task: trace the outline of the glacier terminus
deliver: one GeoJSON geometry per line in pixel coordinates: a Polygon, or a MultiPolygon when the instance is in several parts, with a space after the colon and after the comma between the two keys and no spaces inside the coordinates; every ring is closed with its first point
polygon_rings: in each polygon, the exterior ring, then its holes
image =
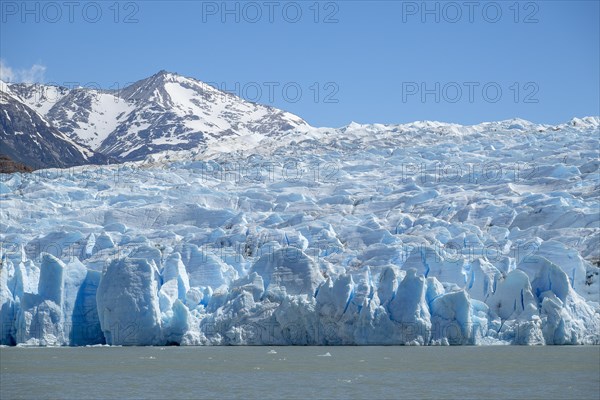
{"type": "MultiPolygon", "coordinates": [[[[600,340],[599,270],[600,256],[598,117],[577,118],[560,125],[542,125],[518,119],[467,126],[432,121],[399,125],[349,125],[339,129],[310,127],[302,121],[258,107],[256,113],[270,113],[287,128],[276,136],[266,131],[248,141],[233,134],[226,152],[217,140],[206,140],[201,148],[180,147],[159,136],[152,116],[146,132],[135,131],[131,148],[110,140],[118,125],[105,128],[105,139],[90,135],[85,145],[108,150],[114,155],[137,155],[121,164],[91,165],[0,175],[1,210],[0,343],[4,345],[64,346],[107,345],[363,345],[599,344],[600,340]],[[153,142],[171,145],[141,159],[138,152],[153,142]]],[[[129,110],[119,118],[132,123],[153,111],[133,101],[143,93],[134,87],[127,93],[129,110]]],[[[64,136],[86,133],[84,124],[76,116],[64,136]]],[[[162,78],[172,90],[176,78],[160,76],[143,84],[150,87],[162,78]]],[[[211,123],[193,119],[177,106],[185,125],[211,123]]],[[[194,81],[185,81],[179,97],[190,95],[194,81]]],[[[59,108],[47,118],[65,118],[59,108]]],[[[153,93],[167,103],[171,100],[159,90],[153,93]]]]}

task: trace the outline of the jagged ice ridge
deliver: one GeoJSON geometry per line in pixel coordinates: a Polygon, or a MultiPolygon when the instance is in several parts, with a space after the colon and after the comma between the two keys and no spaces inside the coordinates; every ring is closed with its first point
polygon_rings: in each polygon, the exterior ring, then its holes
{"type": "Polygon", "coordinates": [[[395,344],[596,344],[600,341],[599,268],[600,255],[598,117],[590,117],[551,127],[515,120],[469,126],[426,122],[392,126],[352,124],[342,129],[310,129],[302,136],[292,133],[273,139],[267,138],[237,153],[219,153],[196,160],[187,152],[155,155],[145,161],[112,166],[37,171],[33,174],[3,175],[0,183],[2,260],[0,279],[0,340],[2,344],[39,345],[395,344]]]}

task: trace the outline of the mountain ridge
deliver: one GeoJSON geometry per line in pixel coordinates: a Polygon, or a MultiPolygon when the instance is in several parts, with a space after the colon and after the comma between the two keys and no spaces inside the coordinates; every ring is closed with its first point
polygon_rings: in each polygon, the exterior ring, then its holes
{"type": "Polygon", "coordinates": [[[560,130],[562,125],[598,128],[600,121],[598,116],[577,118],[560,125],[538,124],[519,118],[469,125],[432,121],[417,121],[401,124],[362,124],[354,122],[340,128],[314,128],[298,116],[273,107],[247,101],[233,94],[218,89],[200,80],[161,70],[122,89],[70,88],[52,85],[16,83],[10,84],[2,83],[4,90],[21,108],[26,107],[38,116],[40,129],[53,131],[52,137],[60,137],[79,150],[67,149],[67,158],[78,152],[83,155],[62,163],[55,150],[51,151],[54,155],[45,158],[40,154],[21,158],[12,142],[16,140],[5,117],[2,123],[2,147],[9,149],[5,153],[19,163],[33,162],[33,168],[61,167],[92,163],[139,161],[165,153],[180,152],[205,155],[262,147],[271,148],[283,141],[314,140],[334,140],[338,134],[358,138],[366,134],[403,133],[426,130],[433,135],[460,135],[480,133],[492,128],[510,131],[539,130],[560,130]]]}
{"type": "Polygon", "coordinates": [[[222,91],[196,79],[162,70],[148,78],[142,79],[120,90],[105,90],[76,88],[72,89],[48,85],[13,84],[9,85],[31,108],[35,109],[60,131],[76,141],[86,145],[104,155],[122,161],[140,160],[151,154],[169,150],[180,150],[203,149],[208,145],[227,137],[247,138],[253,142],[269,136],[277,136],[290,131],[306,131],[310,126],[300,117],[276,108],[247,101],[233,94],[222,91]]]}
{"type": "Polygon", "coordinates": [[[13,162],[34,169],[53,167],[67,167],[85,164],[102,164],[107,162],[108,158],[73,140],[50,124],[41,114],[31,108],[5,85],[0,84],[0,127],[0,154],[6,156],[13,162]]]}

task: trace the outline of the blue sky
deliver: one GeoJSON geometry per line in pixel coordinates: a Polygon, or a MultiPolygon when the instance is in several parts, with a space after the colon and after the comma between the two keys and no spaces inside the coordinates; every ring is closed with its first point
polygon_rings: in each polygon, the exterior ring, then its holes
{"type": "Polygon", "coordinates": [[[164,69],[209,82],[247,98],[293,112],[316,126],[341,126],[353,121],[364,123],[398,123],[429,119],[467,124],[518,117],[538,122],[559,123],[574,117],[600,114],[600,10],[598,1],[519,1],[477,2],[435,2],[365,1],[318,2],[310,1],[203,2],[199,1],[121,1],[74,2],[71,10],[61,2],[39,2],[5,1],[1,2],[0,53],[3,80],[39,80],[66,85],[120,87],[164,69]]]}

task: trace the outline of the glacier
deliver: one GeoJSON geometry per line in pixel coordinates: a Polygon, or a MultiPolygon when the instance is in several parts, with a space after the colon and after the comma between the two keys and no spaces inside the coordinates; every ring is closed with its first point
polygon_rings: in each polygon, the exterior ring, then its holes
{"type": "Polygon", "coordinates": [[[435,122],[418,122],[401,125],[351,125],[341,128],[311,128],[301,134],[289,133],[257,143],[241,143],[231,151],[207,148],[203,153],[187,151],[155,153],[144,160],[115,165],[79,167],[0,175],[0,256],[0,344],[27,346],[145,345],[535,345],[600,344],[600,224],[599,117],[585,117],[557,125],[544,125],[516,119],[468,126],[435,122]]]}

